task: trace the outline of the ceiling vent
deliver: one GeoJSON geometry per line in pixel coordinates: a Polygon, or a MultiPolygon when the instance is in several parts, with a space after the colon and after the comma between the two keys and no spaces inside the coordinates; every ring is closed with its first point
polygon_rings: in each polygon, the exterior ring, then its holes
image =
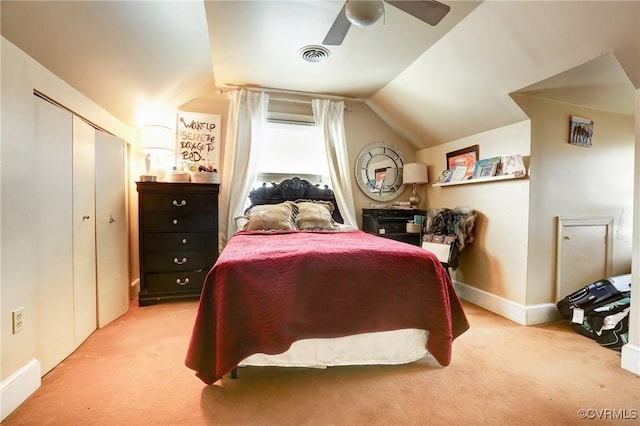
{"type": "Polygon", "coordinates": [[[322,46],[310,45],[302,48],[299,52],[303,60],[310,63],[316,63],[321,62],[327,59],[330,55],[330,51],[326,48],[322,46]]]}

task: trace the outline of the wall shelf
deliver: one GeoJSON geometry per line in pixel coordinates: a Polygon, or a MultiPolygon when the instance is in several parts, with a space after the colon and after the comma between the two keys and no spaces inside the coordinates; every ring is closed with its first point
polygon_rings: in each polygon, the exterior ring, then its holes
{"type": "Polygon", "coordinates": [[[495,176],[479,178],[460,181],[455,182],[439,183],[435,183],[431,186],[436,187],[440,187],[471,184],[499,181],[517,179],[522,179],[527,177],[527,175],[520,176],[510,175],[503,175],[501,176],[495,176]]]}

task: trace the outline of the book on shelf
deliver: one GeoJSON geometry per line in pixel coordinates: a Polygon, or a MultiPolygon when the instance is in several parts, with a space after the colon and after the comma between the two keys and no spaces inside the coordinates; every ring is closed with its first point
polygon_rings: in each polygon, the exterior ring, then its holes
{"type": "Polygon", "coordinates": [[[448,170],[444,170],[441,174],[438,181],[440,183],[449,183],[453,175],[453,169],[446,169],[448,170]]]}
{"type": "Polygon", "coordinates": [[[517,155],[503,156],[501,160],[501,168],[499,174],[502,175],[525,176],[525,169],[523,160],[522,155],[518,154],[517,155]]]}
{"type": "Polygon", "coordinates": [[[458,182],[463,181],[466,177],[467,171],[467,167],[465,166],[457,166],[453,169],[453,173],[451,178],[448,182],[458,182]]]}

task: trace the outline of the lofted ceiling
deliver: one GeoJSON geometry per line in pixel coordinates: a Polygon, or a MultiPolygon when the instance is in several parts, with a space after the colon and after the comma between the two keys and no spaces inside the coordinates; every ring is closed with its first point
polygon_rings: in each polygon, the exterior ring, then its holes
{"type": "Polygon", "coordinates": [[[341,46],[327,46],[331,54],[323,63],[307,63],[300,58],[299,50],[308,45],[319,45],[345,2],[328,0],[290,1],[21,1],[1,0],[1,35],[123,122],[133,126],[144,124],[145,114],[175,110],[185,103],[219,97],[218,88],[247,87],[274,89],[295,94],[322,94],[364,101],[395,130],[420,149],[526,119],[509,95],[518,92],[633,115],[635,90],[640,84],[640,1],[620,2],[577,1],[561,2],[518,1],[447,1],[452,10],[435,28],[385,3],[385,18],[368,28],[352,27],[341,46]]]}
{"type": "Polygon", "coordinates": [[[254,86],[368,99],[404,70],[475,8],[480,2],[460,2],[455,4],[445,18],[436,26],[431,26],[386,3],[384,18],[370,27],[363,28],[352,25],[340,46],[327,46],[331,55],[321,63],[308,63],[301,59],[298,51],[305,46],[320,45],[345,1],[212,1],[205,3],[216,83],[220,86],[254,86]]]}

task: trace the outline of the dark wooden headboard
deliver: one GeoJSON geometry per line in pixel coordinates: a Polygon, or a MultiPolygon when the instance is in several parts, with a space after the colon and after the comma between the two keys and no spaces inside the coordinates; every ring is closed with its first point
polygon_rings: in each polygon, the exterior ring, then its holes
{"type": "Polygon", "coordinates": [[[265,183],[262,187],[253,189],[249,194],[249,198],[251,202],[250,208],[256,205],[265,204],[277,204],[286,201],[295,201],[301,199],[328,201],[332,203],[334,207],[333,218],[337,223],[343,223],[343,219],[338,208],[334,193],[326,185],[322,188],[317,184],[311,184],[309,181],[296,177],[290,179],[286,179],[279,183],[271,183],[271,186],[265,183]]]}

